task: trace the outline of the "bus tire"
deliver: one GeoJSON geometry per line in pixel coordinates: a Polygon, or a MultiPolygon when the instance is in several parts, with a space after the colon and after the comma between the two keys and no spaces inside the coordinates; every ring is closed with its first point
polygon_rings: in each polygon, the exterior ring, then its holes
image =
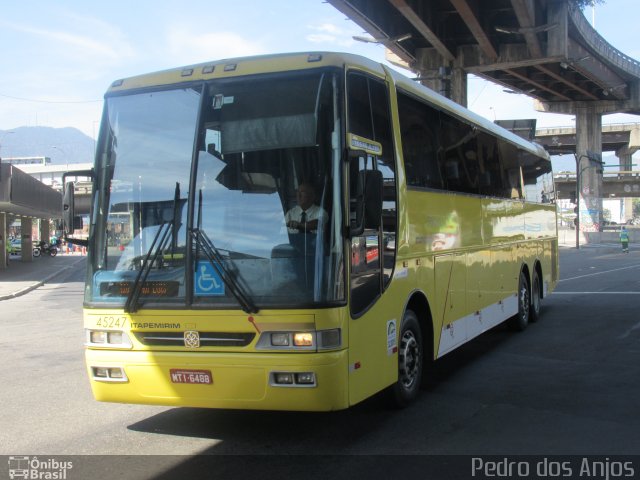
{"type": "Polygon", "coordinates": [[[416,314],[411,310],[406,310],[403,319],[398,340],[398,379],[391,389],[393,405],[399,408],[403,408],[407,406],[416,399],[420,391],[423,366],[424,348],[421,329],[416,314]]]}
{"type": "Polygon", "coordinates": [[[531,296],[528,279],[525,271],[520,272],[517,295],[518,307],[518,312],[515,316],[511,318],[511,326],[514,331],[524,331],[527,327],[529,322],[531,309],[531,296]]]}
{"type": "Polygon", "coordinates": [[[534,269],[531,282],[531,298],[530,303],[531,303],[529,319],[531,323],[535,322],[540,319],[541,302],[541,298],[540,294],[541,290],[541,282],[537,270],[534,269]]]}

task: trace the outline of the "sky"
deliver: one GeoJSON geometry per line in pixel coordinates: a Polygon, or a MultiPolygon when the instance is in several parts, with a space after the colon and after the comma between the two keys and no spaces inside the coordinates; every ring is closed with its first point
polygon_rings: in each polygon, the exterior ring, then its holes
{"type": "MultiPolygon", "coordinates": [[[[354,41],[352,36],[363,34],[363,30],[330,5],[318,0],[183,0],[178,2],[139,0],[112,0],[108,2],[73,0],[11,2],[5,0],[0,3],[0,131],[24,126],[75,127],[93,138],[97,137],[104,93],[113,80],[138,74],[219,59],[248,55],[311,50],[341,51],[359,54],[384,63],[383,46],[354,41]]],[[[501,87],[478,77],[469,77],[468,108],[490,119],[537,118],[539,126],[573,126],[573,117],[535,112],[530,97],[505,93],[501,87]]],[[[640,59],[640,44],[637,40],[637,22],[640,15],[640,2],[636,0],[606,0],[604,4],[585,9],[585,15],[614,47],[633,58],[640,59]]],[[[611,115],[603,118],[604,123],[640,121],[639,117],[627,115],[611,115]]]]}

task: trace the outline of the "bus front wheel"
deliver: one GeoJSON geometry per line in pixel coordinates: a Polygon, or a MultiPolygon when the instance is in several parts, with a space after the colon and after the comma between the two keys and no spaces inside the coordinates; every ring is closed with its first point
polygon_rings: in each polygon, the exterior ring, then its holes
{"type": "Polygon", "coordinates": [[[401,408],[405,407],[411,403],[419,394],[423,367],[423,356],[424,348],[422,340],[422,332],[416,314],[410,310],[406,310],[401,327],[398,342],[398,379],[392,389],[392,399],[395,406],[401,408]]]}

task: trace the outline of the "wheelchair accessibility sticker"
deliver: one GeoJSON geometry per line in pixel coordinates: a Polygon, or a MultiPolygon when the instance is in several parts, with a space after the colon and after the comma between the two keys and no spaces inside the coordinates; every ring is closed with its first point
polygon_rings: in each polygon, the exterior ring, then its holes
{"type": "Polygon", "coordinates": [[[224,284],[219,274],[207,260],[198,262],[194,280],[194,294],[200,296],[216,296],[225,295],[224,284]]]}

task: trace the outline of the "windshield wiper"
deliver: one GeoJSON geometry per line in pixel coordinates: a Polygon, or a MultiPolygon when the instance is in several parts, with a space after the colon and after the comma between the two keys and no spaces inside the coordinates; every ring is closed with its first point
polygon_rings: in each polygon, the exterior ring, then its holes
{"type": "Polygon", "coordinates": [[[202,251],[211,265],[221,278],[224,283],[229,289],[240,305],[243,311],[249,314],[253,314],[258,312],[258,308],[252,303],[244,292],[234,276],[233,272],[225,265],[223,258],[219,251],[204,232],[198,228],[195,228],[190,232],[196,244],[196,248],[202,251]]]}
{"type": "Polygon", "coordinates": [[[158,229],[154,237],[151,245],[143,261],[140,269],[131,287],[124,306],[125,313],[135,313],[137,310],[138,302],[142,288],[147,278],[152,266],[157,260],[160,253],[165,249],[170,238],[168,233],[172,231],[173,222],[163,222],[158,229]],[[159,240],[162,232],[162,237],[160,241],[159,240]],[[152,261],[150,260],[153,255],[152,261]]]}

